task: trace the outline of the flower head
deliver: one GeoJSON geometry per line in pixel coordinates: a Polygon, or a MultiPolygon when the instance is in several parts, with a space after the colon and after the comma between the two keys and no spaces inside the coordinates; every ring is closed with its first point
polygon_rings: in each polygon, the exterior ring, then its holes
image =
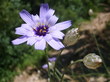
{"type": "Polygon", "coordinates": [[[102,61],[101,57],[97,55],[94,53],[90,53],[83,58],[83,62],[86,67],[90,69],[95,69],[101,66],[102,62],[102,61]]]}
{"type": "Polygon", "coordinates": [[[76,43],[79,37],[79,35],[78,30],[79,32],[78,28],[73,28],[67,32],[64,38],[64,43],[66,46],[70,46],[76,43]]]}
{"type": "Polygon", "coordinates": [[[44,50],[46,47],[46,42],[53,48],[56,50],[58,50],[64,47],[64,46],[60,41],[59,39],[63,39],[64,35],[61,31],[66,29],[70,27],[71,25],[71,21],[67,21],[61,22],[56,24],[56,23],[58,19],[59,18],[54,15],[55,10],[49,8],[48,4],[41,4],[40,9],[39,17],[36,13],[36,15],[32,15],[25,10],[22,10],[20,13],[20,17],[24,20],[26,24],[22,24],[21,27],[16,28],[16,32],[15,33],[19,35],[23,35],[22,36],[12,41],[12,42],[14,45],[18,45],[27,41],[27,44],[32,46],[33,44],[35,48],[35,49],[42,50],[44,50]]]}

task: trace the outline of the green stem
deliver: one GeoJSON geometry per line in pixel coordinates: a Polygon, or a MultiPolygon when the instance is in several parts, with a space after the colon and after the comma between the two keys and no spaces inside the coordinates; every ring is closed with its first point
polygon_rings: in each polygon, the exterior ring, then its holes
{"type": "Polygon", "coordinates": [[[70,66],[77,63],[82,62],[83,62],[83,59],[78,59],[80,60],[77,60],[69,65],[70,66]]]}
{"type": "MultiPolygon", "coordinates": [[[[80,60],[77,60],[69,65],[70,66],[77,63],[82,62],[83,62],[83,59],[78,59],[80,60]]],[[[61,81],[59,82],[63,82],[64,72],[61,78],[61,81]]],[[[66,68],[67,68],[67,67],[66,66],[66,68]]]]}
{"type": "Polygon", "coordinates": [[[50,75],[50,70],[49,66],[48,57],[47,50],[45,48],[45,53],[47,61],[48,69],[48,75],[51,80],[50,75]]]}
{"type": "Polygon", "coordinates": [[[64,72],[61,78],[61,81],[59,82],[63,82],[64,72]]]}
{"type": "MultiPolygon", "coordinates": [[[[58,80],[59,81],[60,81],[60,77],[56,74],[62,75],[61,74],[57,69],[55,69],[56,71],[54,77],[55,75],[58,80]]],[[[54,69],[51,70],[54,72],[54,69]]]]}
{"type": "Polygon", "coordinates": [[[58,74],[57,76],[59,81],[62,82],[63,81],[64,73],[62,75],[61,72],[57,69],[55,69],[55,74],[58,73],[61,78],[59,80],[58,74]]]}
{"type": "Polygon", "coordinates": [[[55,75],[56,69],[55,71],[57,63],[60,56],[63,50],[63,48],[58,55],[56,59],[56,61],[54,67],[54,77],[55,75]]]}
{"type": "Polygon", "coordinates": [[[102,55],[100,49],[99,50],[99,45],[95,35],[94,33],[93,36],[95,40],[96,45],[100,56],[103,62],[103,64],[108,74],[110,75],[109,71],[106,65],[102,55]]]}
{"type": "Polygon", "coordinates": [[[55,65],[54,68],[55,68],[59,58],[63,50],[63,48],[58,55],[56,59],[55,65]]]}

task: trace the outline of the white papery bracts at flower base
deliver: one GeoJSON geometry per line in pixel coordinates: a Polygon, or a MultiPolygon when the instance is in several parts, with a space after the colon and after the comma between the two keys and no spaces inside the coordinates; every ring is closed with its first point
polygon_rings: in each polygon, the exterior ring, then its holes
{"type": "Polygon", "coordinates": [[[90,69],[95,69],[101,66],[102,62],[102,61],[101,57],[97,55],[94,53],[89,53],[88,55],[83,58],[83,62],[86,67],[90,69]]]}
{"type": "Polygon", "coordinates": [[[73,45],[78,39],[79,37],[78,28],[73,28],[67,32],[64,39],[64,44],[67,46],[73,45]]]}

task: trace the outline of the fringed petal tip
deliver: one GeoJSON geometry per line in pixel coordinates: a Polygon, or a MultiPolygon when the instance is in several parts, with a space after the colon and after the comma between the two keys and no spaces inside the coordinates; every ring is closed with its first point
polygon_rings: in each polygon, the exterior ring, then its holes
{"type": "Polygon", "coordinates": [[[49,7],[47,3],[43,3],[45,4],[41,4],[40,7],[40,14],[39,12],[40,18],[43,18],[48,11],[49,9],[49,7]]]}
{"type": "Polygon", "coordinates": [[[49,9],[49,7],[48,3],[44,3],[40,4],[40,7],[42,7],[46,9],[49,9]]]}
{"type": "Polygon", "coordinates": [[[23,9],[19,14],[20,14],[20,16],[27,24],[32,25],[34,22],[30,13],[27,11],[23,9]]]}

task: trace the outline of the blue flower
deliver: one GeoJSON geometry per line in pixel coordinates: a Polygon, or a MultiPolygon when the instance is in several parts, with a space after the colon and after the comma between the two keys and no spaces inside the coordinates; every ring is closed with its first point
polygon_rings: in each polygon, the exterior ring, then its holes
{"type": "MultiPolygon", "coordinates": [[[[56,57],[51,57],[53,58],[48,58],[49,67],[52,68],[54,67],[56,59],[56,57]]],[[[45,63],[42,67],[42,68],[47,69],[48,67],[47,63],[46,65],[45,63]]]]}
{"type": "Polygon", "coordinates": [[[62,48],[64,48],[64,46],[60,41],[59,39],[63,39],[64,35],[61,31],[66,29],[70,27],[71,25],[71,21],[69,20],[70,21],[59,22],[61,23],[56,23],[58,20],[58,16],[57,18],[54,14],[55,10],[49,8],[48,4],[41,4],[40,9],[39,17],[36,13],[36,15],[31,15],[28,11],[24,10],[23,10],[19,13],[21,18],[25,21],[26,24],[22,24],[20,27],[16,28],[16,30],[15,34],[22,35],[22,36],[12,41],[12,42],[14,45],[18,45],[22,43],[27,42],[27,44],[32,46],[33,44],[35,48],[35,49],[42,50],[44,50],[46,47],[46,43],[47,43],[53,48],[56,50],[58,50],[62,48]]]}

